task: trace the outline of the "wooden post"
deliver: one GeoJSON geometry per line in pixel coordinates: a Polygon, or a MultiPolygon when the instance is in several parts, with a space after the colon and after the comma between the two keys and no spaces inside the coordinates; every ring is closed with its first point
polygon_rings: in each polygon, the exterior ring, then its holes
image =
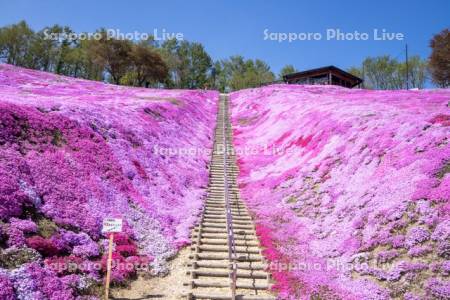
{"type": "Polygon", "coordinates": [[[109,241],[109,246],[107,264],[107,274],[106,278],[105,295],[105,300],[108,300],[109,298],[109,291],[111,275],[112,259],[113,246],[114,238],[114,233],[111,232],[110,234],[109,241]]]}

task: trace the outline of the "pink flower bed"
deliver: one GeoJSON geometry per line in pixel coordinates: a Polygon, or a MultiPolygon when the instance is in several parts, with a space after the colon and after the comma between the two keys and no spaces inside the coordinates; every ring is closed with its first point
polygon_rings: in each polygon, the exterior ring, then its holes
{"type": "Polygon", "coordinates": [[[242,195],[257,221],[257,229],[273,274],[280,299],[449,299],[448,260],[450,256],[450,223],[449,219],[450,171],[449,121],[450,117],[450,90],[410,91],[372,91],[326,86],[273,85],[266,87],[235,92],[231,95],[234,138],[241,173],[239,179],[242,195]]]}
{"type": "MultiPolygon", "coordinates": [[[[210,156],[218,93],[209,91],[165,90],[130,88],[71,78],[0,64],[0,250],[33,248],[43,259],[52,258],[62,262],[64,257],[76,257],[88,262],[101,261],[106,237],[101,235],[102,219],[108,216],[124,218],[125,225],[124,242],[118,246],[115,255],[122,260],[139,261],[146,257],[155,272],[166,272],[165,263],[179,248],[188,243],[189,228],[196,220],[208,180],[207,166],[210,156]],[[55,224],[54,234],[43,237],[39,225],[42,220],[55,224]]],[[[50,281],[59,285],[57,272],[46,268],[42,261],[23,265],[15,271],[0,265],[0,279],[5,294],[13,285],[19,299],[45,299],[45,289],[35,298],[30,296],[29,286],[45,284],[46,280],[33,283],[34,275],[27,270],[47,269],[40,276],[55,277],[50,281]]],[[[72,285],[80,284],[73,274],[65,282],[72,285]]],[[[62,295],[71,289],[62,289],[58,299],[71,299],[62,295]]]]}

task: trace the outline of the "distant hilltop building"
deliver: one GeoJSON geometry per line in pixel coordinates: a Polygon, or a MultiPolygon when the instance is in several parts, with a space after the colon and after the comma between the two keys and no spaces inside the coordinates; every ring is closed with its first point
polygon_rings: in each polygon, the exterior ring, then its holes
{"type": "Polygon", "coordinates": [[[319,68],[288,74],[283,76],[283,81],[286,83],[291,84],[332,85],[337,85],[349,88],[352,88],[358,86],[364,81],[360,78],[345,71],[334,66],[328,66],[319,68]]]}

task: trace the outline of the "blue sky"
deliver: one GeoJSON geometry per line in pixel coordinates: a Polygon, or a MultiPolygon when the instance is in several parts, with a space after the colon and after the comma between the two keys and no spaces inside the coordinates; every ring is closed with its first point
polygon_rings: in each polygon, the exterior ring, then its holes
{"type": "Polygon", "coordinates": [[[77,32],[93,32],[100,27],[118,29],[123,32],[151,32],[155,29],[160,32],[164,29],[168,32],[182,32],[185,39],[203,43],[208,51],[214,59],[225,58],[231,55],[240,54],[248,58],[259,58],[268,62],[274,72],[278,72],[284,64],[292,64],[299,70],[332,64],[344,68],[360,64],[365,57],[386,54],[403,59],[404,44],[408,43],[411,55],[417,54],[425,58],[431,53],[428,45],[431,36],[450,25],[450,1],[446,0],[352,1],[255,1],[251,0],[237,1],[166,1],[108,1],[92,0],[88,1],[34,0],[0,0],[0,27],[25,19],[33,29],[40,29],[47,25],[60,24],[69,26],[77,32]],[[319,41],[305,41],[281,42],[270,40],[264,40],[264,29],[271,33],[281,32],[290,33],[320,33],[323,38],[319,41]],[[326,29],[339,29],[343,32],[365,32],[369,34],[369,41],[345,41],[327,40],[326,29]],[[406,38],[402,41],[373,41],[373,29],[385,29],[389,32],[403,33],[406,38]]]}

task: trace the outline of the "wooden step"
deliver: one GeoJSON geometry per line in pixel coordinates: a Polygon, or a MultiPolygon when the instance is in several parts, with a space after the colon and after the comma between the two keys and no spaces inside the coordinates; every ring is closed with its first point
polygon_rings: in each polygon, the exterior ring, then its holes
{"type": "MultiPolygon", "coordinates": [[[[226,234],[227,232],[227,230],[225,229],[211,228],[201,228],[202,233],[221,233],[226,234]]],[[[233,229],[234,235],[253,235],[255,234],[255,230],[251,230],[233,229]]],[[[195,228],[194,231],[199,231],[199,229],[195,228]]]]}
{"type": "MultiPolygon", "coordinates": [[[[206,222],[201,223],[201,225],[202,228],[226,228],[226,224],[214,223],[206,222]]],[[[254,230],[254,227],[250,225],[243,225],[232,223],[232,228],[235,230],[241,229],[246,230],[254,230]]],[[[200,227],[199,225],[197,228],[200,227]]]]}
{"type": "MultiPolygon", "coordinates": [[[[209,233],[201,232],[200,236],[201,238],[210,239],[214,239],[219,240],[226,239],[228,238],[227,234],[223,233],[209,233]]],[[[257,241],[257,239],[256,235],[237,235],[234,237],[236,241],[257,241]]],[[[194,233],[190,235],[192,239],[200,237],[199,236],[199,232],[194,232],[194,233]]]]}
{"type": "MultiPolygon", "coordinates": [[[[229,258],[228,253],[224,254],[216,253],[218,254],[204,253],[196,253],[195,256],[193,255],[190,256],[191,259],[212,260],[228,260],[229,258]]],[[[262,262],[262,259],[260,255],[250,254],[248,255],[239,255],[237,260],[241,262],[262,262]]]]}
{"type": "MultiPolygon", "coordinates": [[[[226,245],[228,244],[226,238],[222,239],[211,239],[203,238],[200,240],[200,244],[203,245],[226,245]]],[[[238,246],[248,246],[259,247],[259,243],[255,240],[251,241],[235,241],[235,245],[238,246]]],[[[197,243],[198,242],[194,241],[193,244],[197,243]]]]}
{"type": "MultiPolygon", "coordinates": [[[[203,217],[203,222],[213,223],[218,224],[223,224],[224,227],[226,224],[226,218],[217,218],[203,217]]],[[[253,229],[253,222],[250,220],[245,221],[239,220],[233,218],[232,223],[233,221],[233,225],[245,225],[252,226],[253,229]]]]}
{"type": "MultiPolygon", "coordinates": [[[[194,269],[196,270],[192,270],[188,271],[188,275],[193,275],[194,278],[201,277],[201,276],[210,277],[229,277],[231,271],[227,270],[204,270],[194,269]]],[[[267,279],[267,273],[263,272],[242,271],[238,271],[236,275],[237,275],[237,278],[262,279],[267,279]]]]}
{"type": "MultiPolygon", "coordinates": [[[[211,218],[221,220],[226,220],[226,216],[224,211],[223,213],[207,213],[203,214],[203,217],[206,218],[211,218]]],[[[248,221],[252,222],[252,218],[248,215],[243,215],[235,216],[234,214],[233,219],[234,220],[248,221]]]]}
{"type": "MultiPolygon", "coordinates": [[[[189,283],[188,283],[184,285],[189,285],[193,287],[211,287],[222,288],[226,288],[230,286],[228,282],[229,281],[223,281],[213,282],[197,280],[194,280],[189,283]]],[[[260,290],[267,290],[271,287],[267,284],[254,284],[256,285],[249,284],[237,284],[236,287],[238,289],[260,290]]]]}
{"type": "MultiPolygon", "coordinates": [[[[227,247],[229,246],[219,246],[199,245],[195,245],[197,246],[191,248],[192,250],[197,249],[198,249],[202,252],[223,252],[228,253],[229,248],[227,247]]],[[[236,248],[236,253],[258,254],[260,253],[259,248],[255,248],[238,246],[234,248],[236,248]]]]}
{"type": "Polygon", "coordinates": [[[209,173],[209,181],[207,191],[207,197],[201,211],[201,217],[199,223],[192,230],[190,235],[192,242],[192,254],[188,257],[192,260],[189,266],[193,269],[188,273],[192,279],[187,283],[191,288],[191,292],[187,296],[189,300],[202,299],[231,300],[229,255],[227,223],[227,207],[231,209],[231,214],[238,271],[237,276],[237,292],[235,300],[276,300],[268,291],[270,287],[269,282],[270,277],[264,259],[260,253],[261,248],[255,232],[253,220],[240,196],[240,191],[238,185],[239,168],[237,165],[236,152],[232,145],[233,139],[233,132],[228,115],[230,107],[226,97],[221,94],[217,116],[217,124],[214,130],[215,138],[211,159],[212,160],[208,167],[209,173]],[[228,191],[229,204],[225,203],[225,191],[228,191]],[[225,178],[228,185],[225,189],[225,178]],[[266,292],[258,292],[265,289],[266,292]]]}
{"type": "MultiPolygon", "coordinates": [[[[214,214],[218,215],[219,214],[224,214],[225,216],[225,209],[206,208],[202,211],[206,214],[214,214]]],[[[241,209],[242,210],[231,209],[231,213],[233,217],[249,217],[248,213],[245,210],[241,209]]]]}
{"type": "MultiPolygon", "coordinates": [[[[197,268],[222,269],[226,269],[229,268],[229,263],[227,262],[213,261],[197,261],[188,264],[188,267],[190,267],[194,269],[197,268]]],[[[247,262],[237,262],[238,270],[251,270],[260,271],[265,270],[267,269],[267,265],[263,263],[247,262]]]]}
{"type": "MultiPolygon", "coordinates": [[[[232,298],[230,295],[216,294],[206,293],[208,294],[196,293],[192,293],[187,295],[186,294],[186,299],[191,300],[203,299],[214,300],[232,300],[232,298]]],[[[251,295],[236,295],[236,300],[276,300],[276,297],[265,296],[251,295]]]]}

